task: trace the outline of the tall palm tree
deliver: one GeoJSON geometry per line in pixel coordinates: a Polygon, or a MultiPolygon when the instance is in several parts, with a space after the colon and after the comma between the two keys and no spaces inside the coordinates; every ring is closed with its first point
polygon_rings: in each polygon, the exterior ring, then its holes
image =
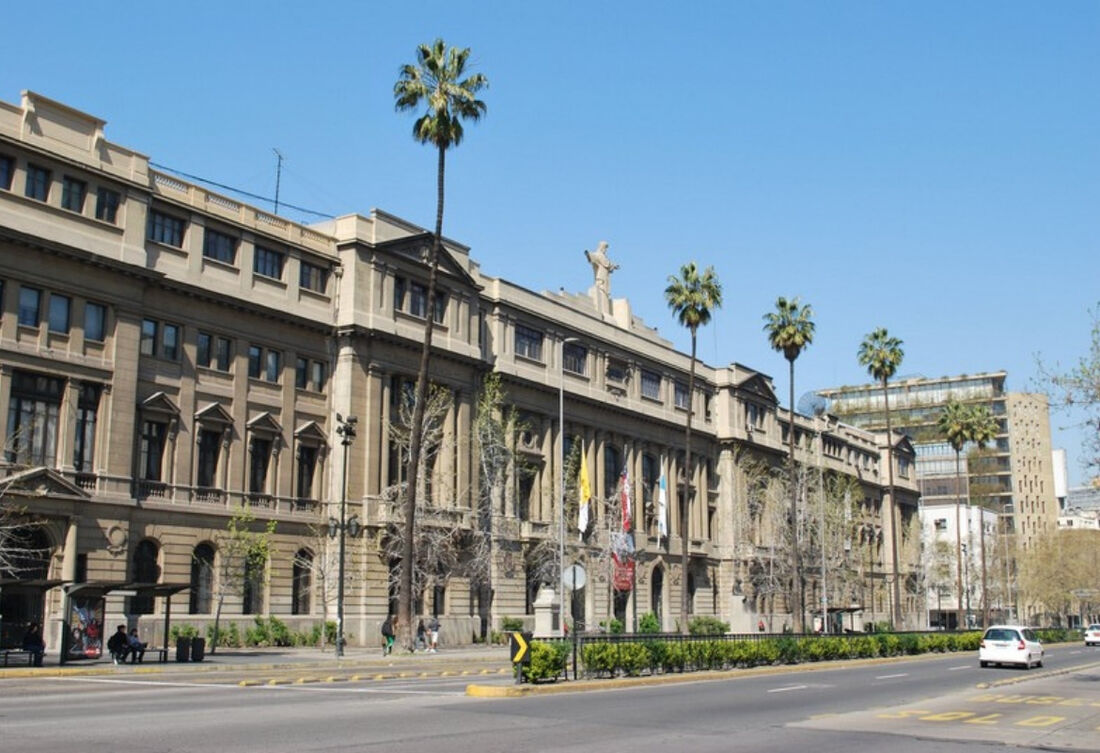
{"type": "MultiPolygon", "coordinates": [[[[865,336],[858,350],[858,362],[865,367],[870,375],[882,385],[887,435],[887,465],[892,537],[893,601],[894,606],[893,623],[900,628],[901,618],[899,571],[898,538],[900,533],[894,493],[893,458],[893,439],[888,394],[888,380],[894,376],[904,357],[902,347],[903,341],[889,335],[887,329],[880,327],[865,336]]],[[[884,505],[884,516],[888,512],[884,505]]]]}
{"type": "Polygon", "coordinates": [[[417,46],[416,63],[403,65],[393,89],[396,111],[416,110],[423,104],[427,109],[414,123],[413,136],[419,143],[434,145],[437,150],[437,206],[434,236],[428,259],[429,275],[426,295],[428,303],[417,379],[408,458],[406,467],[405,520],[406,531],[399,599],[399,619],[406,643],[410,643],[412,625],[414,540],[417,479],[423,438],[423,418],[427,395],[431,343],[435,321],[436,278],[439,258],[442,248],[442,230],[445,176],[445,157],[447,150],[460,144],[464,135],[463,120],[477,121],[486,113],[486,105],[476,95],[489,84],[484,74],[466,72],[470,48],[448,47],[441,38],[430,44],[417,46]]]}
{"type": "Polygon", "coordinates": [[[963,563],[961,541],[961,451],[968,440],[971,426],[971,413],[967,407],[953,399],[947,402],[937,420],[937,429],[956,452],[956,502],[955,506],[956,518],[957,604],[957,619],[956,628],[960,629],[964,624],[963,591],[963,563]]]}
{"type": "MultiPolygon", "coordinates": [[[[984,450],[985,446],[995,440],[999,430],[999,424],[987,405],[974,405],[971,411],[969,431],[969,437],[979,452],[984,450]]],[[[984,506],[980,518],[980,540],[982,591],[981,606],[983,628],[987,627],[989,622],[989,605],[987,597],[987,572],[985,547],[984,506]]]]}
{"type": "MultiPolygon", "coordinates": [[[[791,532],[795,606],[797,610],[794,627],[796,632],[803,632],[805,624],[805,585],[798,539],[798,527],[795,448],[794,364],[801,352],[812,343],[815,327],[812,307],[808,304],[801,306],[797,297],[790,301],[780,296],[775,303],[775,311],[766,313],[764,330],[767,334],[771,347],[784,355],[789,364],[789,485],[791,497],[789,516],[791,532]]],[[[827,619],[827,615],[823,615],[823,625],[827,619]]]]}
{"type": "Polygon", "coordinates": [[[698,328],[707,324],[711,318],[711,312],[722,306],[722,289],[713,267],[709,266],[700,274],[694,261],[681,266],[679,279],[673,275],[669,276],[665,294],[666,301],[681,325],[689,329],[691,336],[691,359],[689,376],[685,441],[685,481],[684,494],[680,496],[680,522],[682,581],[680,592],[680,630],[686,634],[688,630],[689,522],[689,501],[693,481],[691,447],[691,431],[693,410],[698,328]]]}

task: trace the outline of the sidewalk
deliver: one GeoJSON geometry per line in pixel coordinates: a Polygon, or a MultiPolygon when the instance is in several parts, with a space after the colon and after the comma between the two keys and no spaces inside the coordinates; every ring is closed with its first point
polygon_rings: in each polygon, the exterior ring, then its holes
{"type": "Polygon", "coordinates": [[[56,655],[47,654],[44,666],[38,668],[22,666],[0,667],[0,681],[7,678],[126,674],[277,671],[286,670],[319,671],[325,670],[424,673],[450,671],[469,674],[496,673],[502,668],[510,670],[508,646],[468,646],[441,649],[435,654],[399,652],[383,657],[377,647],[347,647],[343,658],[337,659],[331,647],[323,651],[316,648],[282,648],[220,649],[213,655],[207,652],[203,662],[175,662],[175,651],[170,652],[168,662],[162,664],[154,659],[140,664],[114,665],[109,656],[96,660],[74,661],[58,667],[56,655]]]}

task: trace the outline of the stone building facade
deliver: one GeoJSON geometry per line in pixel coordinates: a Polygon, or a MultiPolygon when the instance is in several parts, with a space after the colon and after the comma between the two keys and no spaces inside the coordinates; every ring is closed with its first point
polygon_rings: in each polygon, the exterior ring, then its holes
{"type": "MultiPolygon", "coordinates": [[[[569,519],[565,562],[589,565],[590,584],[574,597],[570,611],[589,625],[616,616],[632,627],[637,616],[654,611],[665,629],[675,629],[681,588],[688,588],[692,614],[715,615],[739,631],[790,624],[787,600],[763,573],[776,571],[782,515],[785,495],[763,494],[784,464],[792,415],[779,407],[769,376],[736,363],[718,368],[699,363],[695,393],[686,394],[690,360],[632,314],[627,300],[613,299],[606,245],[589,255],[596,279],[586,294],[538,293],[484,273],[461,243],[445,241],[437,300],[425,300],[427,231],[379,210],[304,226],[152,168],[146,156],[106,140],[103,121],[31,92],[18,104],[0,103],[0,430],[3,434],[3,503],[34,520],[40,560],[21,573],[5,573],[0,616],[7,626],[44,617],[54,641],[62,629],[64,584],[162,583],[188,586],[172,604],[175,618],[201,626],[213,618],[219,578],[242,577],[221,607],[230,622],[270,613],[300,629],[332,615],[332,541],[324,531],[344,495],[363,532],[347,540],[345,620],[352,642],[371,643],[394,598],[384,543],[402,518],[390,492],[403,479],[395,425],[417,366],[424,316],[435,316],[431,381],[450,397],[430,478],[430,504],[473,532],[479,525],[479,457],[474,431],[482,380],[495,371],[525,428],[508,442],[518,467],[492,502],[491,600],[459,575],[441,572],[420,601],[421,611],[441,615],[445,640],[464,643],[505,616],[528,616],[539,582],[530,575],[529,553],[558,535],[563,460],[577,442],[596,498],[611,505],[621,492],[624,469],[633,499],[636,569],[631,591],[615,591],[597,533],[582,540],[569,519]],[[270,558],[261,572],[216,574],[228,522],[246,509],[258,528],[275,521],[270,558]],[[689,403],[694,413],[693,468],[685,472],[683,433],[689,403]],[[658,485],[667,479],[668,536],[658,536],[658,485]],[[357,436],[344,452],[335,428],[349,415],[358,417],[357,436]],[[681,535],[690,536],[691,560],[685,568],[679,556],[681,535]],[[681,504],[689,505],[689,531],[679,530],[681,504]]],[[[892,578],[904,580],[904,619],[916,625],[921,605],[913,448],[898,434],[894,438],[895,490],[885,488],[886,436],[843,425],[828,416],[795,416],[794,428],[801,474],[800,513],[808,516],[815,487],[824,511],[827,479],[847,479],[841,537],[846,559],[837,561],[828,612],[846,627],[888,617],[892,578]],[[889,553],[896,536],[903,556],[895,574],[889,553]]],[[[106,594],[106,621],[129,619],[153,637],[165,600],[106,594]]],[[[821,602],[820,567],[807,564],[808,609],[821,602]]],[[[815,523],[805,523],[799,546],[810,546],[815,523]]]]}

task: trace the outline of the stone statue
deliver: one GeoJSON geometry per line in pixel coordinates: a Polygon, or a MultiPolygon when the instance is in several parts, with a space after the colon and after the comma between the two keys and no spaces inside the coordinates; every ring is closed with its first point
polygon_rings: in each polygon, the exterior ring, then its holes
{"type": "Polygon", "coordinates": [[[610,274],[620,266],[611,261],[607,255],[608,242],[600,241],[595,252],[584,251],[586,258],[592,266],[595,278],[595,286],[599,294],[607,301],[610,297],[610,274]]]}

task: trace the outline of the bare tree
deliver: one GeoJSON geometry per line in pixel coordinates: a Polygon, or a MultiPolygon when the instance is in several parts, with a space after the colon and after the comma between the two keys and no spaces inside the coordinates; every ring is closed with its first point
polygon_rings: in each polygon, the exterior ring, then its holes
{"type": "Polygon", "coordinates": [[[271,538],[278,524],[273,519],[261,527],[257,526],[253,513],[246,507],[242,506],[227,523],[225,532],[216,537],[217,555],[215,586],[216,609],[210,653],[215,654],[220,635],[220,618],[226,598],[231,595],[243,597],[247,592],[260,593],[267,576],[267,567],[271,552],[271,538]]]}
{"type": "MultiPolygon", "coordinates": [[[[337,601],[340,572],[339,549],[333,546],[327,525],[315,523],[310,524],[305,548],[296,548],[293,559],[293,565],[307,570],[312,575],[304,593],[314,595],[322,608],[323,622],[327,622],[330,608],[337,601]]],[[[349,565],[345,562],[344,575],[345,588],[362,583],[365,579],[362,566],[349,565]]],[[[327,629],[323,624],[320,637],[320,648],[325,648],[327,641],[327,629]]]]}

